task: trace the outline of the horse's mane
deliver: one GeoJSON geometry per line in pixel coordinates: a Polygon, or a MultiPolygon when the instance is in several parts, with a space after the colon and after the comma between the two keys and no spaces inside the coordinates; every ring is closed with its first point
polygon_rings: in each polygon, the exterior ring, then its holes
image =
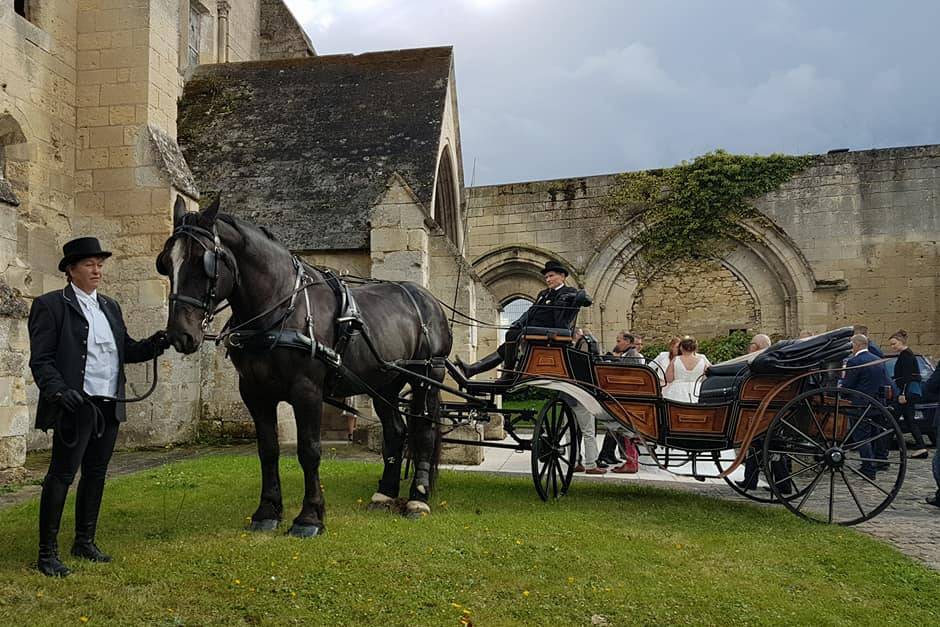
{"type": "Polygon", "coordinates": [[[282,244],[277,239],[266,227],[256,225],[251,222],[227,213],[218,213],[217,220],[223,222],[231,227],[251,246],[258,246],[263,250],[265,249],[290,254],[292,253],[282,244]]]}

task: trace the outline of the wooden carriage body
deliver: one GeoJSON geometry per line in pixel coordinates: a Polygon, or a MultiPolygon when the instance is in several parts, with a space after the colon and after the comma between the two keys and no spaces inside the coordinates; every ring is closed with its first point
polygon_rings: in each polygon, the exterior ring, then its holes
{"type": "Polygon", "coordinates": [[[749,445],[751,441],[766,431],[774,411],[799,394],[804,381],[787,382],[793,377],[778,374],[768,375],[747,374],[738,383],[736,396],[723,402],[686,403],[663,398],[658,373],[651,366],[619,360],[611,360],[574,348],[569,335],[551,334],[528,334],[523,336],[518,382],[528,378],[548,378],[575,381],[593,394],[612,417],[647,440],[664,446],[691,451],[717,451],[749,445]],[[761,404],[776,390],[773,399],[761,409],[761,404]]]}

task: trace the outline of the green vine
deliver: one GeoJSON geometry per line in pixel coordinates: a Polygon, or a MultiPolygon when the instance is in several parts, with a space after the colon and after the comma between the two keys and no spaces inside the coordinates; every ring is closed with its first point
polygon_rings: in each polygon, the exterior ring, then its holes
{"type": "Polygon", "coordinates": [[[734,155],[721,150],[717,150],[671,168],[621,174],[608,196],[607,204],[613,215],[622,222],[639,217],[645,226],[635,240],[642,252],[633,271],[640,280],[648,278],[660,268],[672,262],[705,257],[720,257],[734,246],[732,242],[750,239],[741,221],[761,217],[749,200],[774,190],[798,172],[814,164],[817,156],[790,156],[778,154],[767,156],[734,155]]]}

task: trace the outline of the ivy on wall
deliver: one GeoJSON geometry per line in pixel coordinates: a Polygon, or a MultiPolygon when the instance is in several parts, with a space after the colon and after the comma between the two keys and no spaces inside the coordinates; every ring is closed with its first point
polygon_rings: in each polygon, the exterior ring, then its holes
{"type": "Polygon", "coordinates": [[[760,217],[749,200],[774,190],[798,172],[814,164],[817,156],[792,156],[777,154],[766,156],[733,155],[720,149],[671,168],[621,174],[607,197],[607,205],[614,216],[624,222],[640,217],[645,227],[635,240],[642,252],[633,273],[642,281],[670,262],[705,257],[720,257],[731,249],[735,240],[747,240],[750,234],[740,225],[743,220],[760,217]]]}

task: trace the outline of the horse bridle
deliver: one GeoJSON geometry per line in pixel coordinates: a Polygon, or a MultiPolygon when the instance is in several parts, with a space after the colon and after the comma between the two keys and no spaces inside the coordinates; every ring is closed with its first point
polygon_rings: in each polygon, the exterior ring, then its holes
{"type": "Polygon", "coordinates": [[[219,273],[219,260],[221,259],[233,271],[233,289],[238,283],[238,268],[231,254],[223,246],[214,224],[211,231],[195,225],[183,223],[176,227],[164,247],[164,251],[157,260],[157,269],[160,274],[170,276],[170,270],[164,258],[169,245],[179,237],[187,237],[198,243],[204,249],[203,258],[203,268],[209,280],[202,300],[177,293],[178,285],[171,285],[170,303],[180,302],[205,311],[201,326],[203,331],[207,330],[216,315],[228,306],[215,307],[214,303],[218,295],[219,273]],[[212,242],[211,247],[203,238],[212,242]]]}

